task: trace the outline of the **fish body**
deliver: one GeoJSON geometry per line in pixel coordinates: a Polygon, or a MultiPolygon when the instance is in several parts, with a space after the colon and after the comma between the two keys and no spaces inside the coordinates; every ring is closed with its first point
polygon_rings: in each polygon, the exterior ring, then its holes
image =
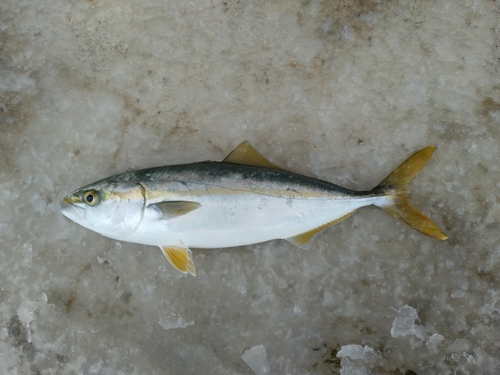
{"type": "Polygon", "coordinates": [[[159,167],[127,172],[107,178],[81,188],[64,198],[61,203],[62,213],[82,226],[114,239],[142,244],[159,246],[169,261],[180,271],[195,274],[190,248],[218,248],[245,245],[277,239],[286,239],[303,248],[309,247],[311,238],[321,230],[344,219],[363,206],[374,205],[383,208],[425,234],[438,239],[445,239],[446,235],[429,219],[411,206],[407,194],[408,184],[432,155],[433,147],[422,150],[411,157],[375,188],[369,191],[354,191],[334,184],[281,169],[267,160],[247,142],[243,142],[221,162],[204,162],[159,167]]]}
{"type": "MultiPolygon", "coordinates": [[[[126,229],[126,233],[113,237],[113,232],[105,235],[121,240],[149,245],[168,245],[208,248],[230,247],[262,242],[278,238],[286,239],[318,227],[345,215],[360,207],[372,204],[388,205],[390,198],[385,195],[351,191],[326,182],[284,171],[220,162],[204,162],[190,164],[169,166],[129,172],[104,181],[105,185],[111,184],[141,185],[145,194],[132,198],[142,202],[135,207],[141,207],[141,218],[133,230],[126,229]],[[170,206],[181,206],[188,203],[196,209],[181,215],[175,215],[170,206]]],[[[96,187],[102,191],[105,186],[96,187]]]]}

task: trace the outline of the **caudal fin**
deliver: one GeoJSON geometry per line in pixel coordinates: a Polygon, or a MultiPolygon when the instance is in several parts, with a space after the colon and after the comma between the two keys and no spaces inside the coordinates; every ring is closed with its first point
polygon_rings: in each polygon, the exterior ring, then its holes
{"type": "Polygon", "coordinates": [[[415,153],[411,156],[398,167],[373,190],[378,192],[382,191],[386,194],[391,196],[393,204],[382,208],[395,217],[405,222],[423,234],[436,239],[445,240],[449,237],[441,231],[436,224],[412,205],[408,196],[408,188],[411,181],[426,164],[431,157],[435,149],[435,146],[430,146],[415,153]]]}

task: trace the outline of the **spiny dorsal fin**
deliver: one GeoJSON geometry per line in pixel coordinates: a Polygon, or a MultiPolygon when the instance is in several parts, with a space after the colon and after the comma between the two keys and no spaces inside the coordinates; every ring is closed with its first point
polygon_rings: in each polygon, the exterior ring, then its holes
{"type": "Polygon", "coordinates": [[[184,247],[168,246],[159,246],[169,262],[178,270],[183,273],[188,273],[196,277],[196,274],[192,254],[189,248],[184,247]]]}
{"type": "Polygon", "coordinates": [[[222,162],[237,164],[262,167],[273,169],[282,170],[284,169],[275,165],[268,160],[257,151],[248,141],[244,141],[233,150],[222,162]]]}
{"type": "Polygon", "coordinates": [[[186,201],[165,201],[162,202],[151,204],[147,207],[151,207],[155,209],[162,215],[162,219],[168,219],[184,215],[196,209],[202,205],[198,202],[186,201]]]}
{"type": "Polygon", "coordinates": [[[356,210],[355,210],[339,218],[327,223],[320,226],[309,231],[286,239],[287,241],[304,249],[307,250],[310,248],[311,241],[315,235],[324,229],[340,222],[352,215],[356,210]]]}

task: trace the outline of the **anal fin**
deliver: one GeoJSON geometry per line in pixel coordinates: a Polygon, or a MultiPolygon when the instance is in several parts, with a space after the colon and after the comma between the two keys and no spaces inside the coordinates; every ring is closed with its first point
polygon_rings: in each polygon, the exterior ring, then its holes
{"type": "Polygon", "coordinates": [[[186,247],[170,246],[160,246],[160,248],[172,266],[178,270],[183,273],[188,273],[194,276],[196,276],[195,268],[193,260],[192,253],[190,249],[186,247]]]}
{"type": "Polygon", "coordinates": [[[304,249],[307,250],[310,248],[311,241],[314,237],[318,233],[327,228],[338,223],[351,216],[357,210],[355,210],[339,218],[329,222],[311,230],[297,235],[286,239],[287,241],[304,249]]]}

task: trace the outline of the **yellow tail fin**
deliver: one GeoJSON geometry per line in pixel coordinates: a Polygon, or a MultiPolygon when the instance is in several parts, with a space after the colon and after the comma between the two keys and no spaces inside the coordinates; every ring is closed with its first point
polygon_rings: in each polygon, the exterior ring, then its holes
{"type": "Polygon", "coordinates": [[[382,208],[395,217],[402,220],[423,234],[436,239],[445,240],[449,237],[441,231],[436,224],[413,206],[410,201],[408,195],[408,188],[411,181],[426,164],[431,157],[435,149],[435,146],[430,146],[415,153],[411,156],[398,167],[373,190],[376,191],[382,191],[393,197],[393,204],[382,208]]]}

